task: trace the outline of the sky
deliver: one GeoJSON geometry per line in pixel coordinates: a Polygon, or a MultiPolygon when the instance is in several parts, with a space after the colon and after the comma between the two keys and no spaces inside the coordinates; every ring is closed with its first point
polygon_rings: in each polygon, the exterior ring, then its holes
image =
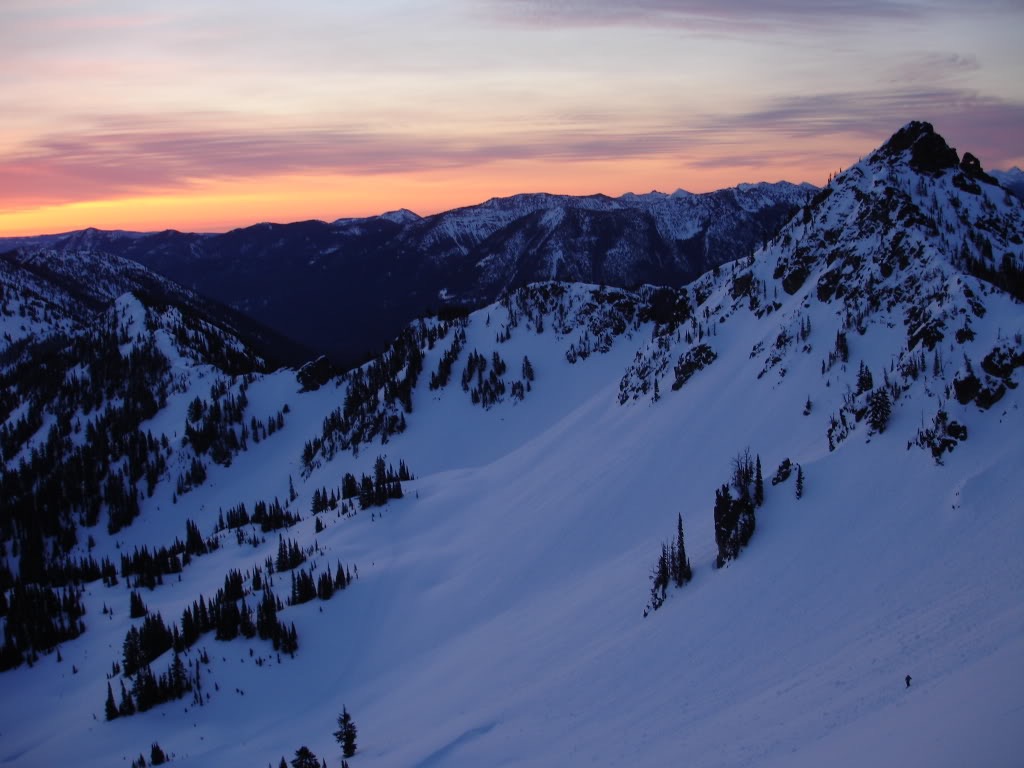
{"type": "Polygon", "coordinates": [[[423,215],[519,192],[582,194],[688,190],[696,193],[756,181],[826,182],[829,174],[857,161],[911,119],[928,120],[959,151],[972,151],[988,169],[1024,166],[1024,0],[462,0],[246,0],[1,0],[0,5],[0,236],[51,233],[92,226],[108,229],[221,231],[262,221],[330,220],[407,208],[423,215]]]}

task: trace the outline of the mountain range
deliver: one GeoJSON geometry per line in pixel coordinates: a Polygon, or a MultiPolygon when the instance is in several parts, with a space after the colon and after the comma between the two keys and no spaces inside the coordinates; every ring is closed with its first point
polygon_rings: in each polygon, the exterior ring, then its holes
{"type": "MultiPolygon", "coordinates": [[[[0,362],[1,621],[0,764],[105,766],[169,755],[173,765],[280,764],[310,753],[338,765],[343,751],[333,734],[344,711],[359,727],[351,766],[656,765],[682,760],[700,766],[1017,765],[1021,751],[1017,713],[1024,707],[1024,522],[1019,515],[1024,351],[1024,205],[970,154],[958,154],[928,123],[914,122],[794,206],[794,215],[729,260],[710,257],[694,280],[634,285],[510,277],[532,273],[507,254],[542,251],[547,270],[559,248],[510,250],[489,235],[472,246],[473,281],[444,285],[465,308],[405,323],[380,353],[340,374],[323,363],[283,369],[250,344],[251,329],[219,317],[194,293],[103,247],[37,244],[0,260],[6,347],[0,362]],[[486,299],[480,264],[493,264],[497,297],[486,299]]],[[[558,233],[576,213],[552,206],[515,217],[504,200],[475,209],[558,233]]],[[[427,243],[428,220],[401,213],[360,222],[296,225],[318,231],[423,227],[414,242],[427,243]]],[[[568,239],[558,263],[589,262],[568,239]]],[[[138,236],[87,233],[81,237],[138,241],[138,236]]]]}
{"type": "Polygon", "coordinates": [[[280,333],[333,358],[342,367],[367,360],[412,320],[428,312],[479,307],[498,298],[504,291],[540,280],[582,281],[623,287],[687,282],[720,263],[750,254],[779,228],[816,189],[810,186],[781,183],[748,185],[706,194],[686,193],[580,197],[532,194],[501,198],[423,218],[404,210],[368,218],[255,225],[216,236],[169,231],[150,234],[85,230],[62,235],[0,240],[0,248],[47,255],[58,260],[83,252],[129,258],[280,333]]]}

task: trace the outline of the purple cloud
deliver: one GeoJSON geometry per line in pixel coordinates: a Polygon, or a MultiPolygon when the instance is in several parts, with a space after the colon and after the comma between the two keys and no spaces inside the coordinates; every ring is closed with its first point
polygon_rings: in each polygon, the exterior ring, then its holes
{"type": "Polygon", "coordinates": [[[648,26],[673,27],[708,34],[729,35],[756,30],[817,30],[844,25],[847,29],[877,22],[923,21],[938,14],[1022,13],[1019,0],[940,0],[838,0],[831,2],[816,0],[635,0],[627,3],[620,0],[499,0],[491,3],[490,15],[510,23],[530,25],[581,27],[608,26],[648,26]]]}
{"type": "Polygon", "coordinates": [[[650,157],[672,158],[696,167],[808,165],[808,139],[830,139],[835,149],[813,161],[846,164],[877,146],[909,119],[929,120],[955,146],[978,155],[987,167],[1005,167],[1021,160],[1024,131],[1024,105],[956,88],[900,88],[868,93],[834,93],[776,99],[740,115],[662,115],[637,128],[619,128],[610,117],[552,116],[546,128],[495,136],[425,138],[344,127],[232,130],[213,126],[214,116],[196,116],[187,125],[154,118],[106,121],[91,131],[48,136],[0,159],[0,206],[51,204],[157,190],[183,189],[199,180],[250,178],[269,175],[334,173],[368,175],[470,167],[496,161],[547,161],[558,163],[650,157]]]}
{"type": "Polygon", "coordinates": [[[502,137],[456,138],[420,138],[341,128],[258,130],[228,130],[217,128],[157,127],[159,120],[141,117],[135,124],[120,118],[91,131],[47,136],[0,160],[0,204],[17,202],[31,205],[99,198],[136,191],[183,188],[199,179],[241,178],[290,173],[338,173],[370,175],[478,165],[491,161],[545,158],[557,161],[613,159],[666,152],[679,138],[667,132],[619,132],[603,129],[556,129],[502,137]]]}
{"type": "Polygon", "coordinates": [[[650,24],[676,26],[701,31],[729,31],[739,28],[780,26],[806,28],[843,21],[856,22],[875,19],[900,20],[919,18],[928,11],[919,3],[908,0],[844,0],[822,3],[818,0],[677,0],[636,0],[627,4],[616,0],[506,0],[495,5],[495,13],[506,20],[530,23],[558,24],[570,26],[600,26],[626,24],[650,24]]]}
{"type": "Polygon", "coordinates": [[[821,135],[860,136],[879,143],[911,119],[928,120],[952,143],[961,142],[966,150],[971,151],[994,166],[1021,155],[1024,132],[1024,104],[1008,101],[966,90],[939,87],[930,89],[896,89],[866,93],[837,93],[779,99],[762,109],[726,118],[711,116],[703,119],[702,129],[707,132],[720,130],[744,133],[760,131],[786,139],[798,140],[821,135]]]}

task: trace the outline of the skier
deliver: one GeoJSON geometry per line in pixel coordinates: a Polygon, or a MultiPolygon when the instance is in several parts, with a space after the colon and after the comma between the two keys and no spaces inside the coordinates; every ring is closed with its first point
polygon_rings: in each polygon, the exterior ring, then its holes
{"type": "Polygon", "coordinates": [[[911,677],[908,673],[905,678],[906,688],[910,688],[911,683],[912,678],[911,677]]]}

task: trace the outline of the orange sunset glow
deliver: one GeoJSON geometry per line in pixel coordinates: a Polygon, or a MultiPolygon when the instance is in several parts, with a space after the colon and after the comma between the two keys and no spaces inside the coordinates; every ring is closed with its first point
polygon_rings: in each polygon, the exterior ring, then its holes
{"type": "Polygon", "coordinates": [[[274,3],[208,5],[197,1],[139,6],[106,0],[13,0],[0,11],[0,55],[4,80],[0,126],[0,237],[48,233],[94,226],[107,229],[221,231],[257,222],[366,216],[404,207],[423,215],[523,191],[580,194],[714,189],[761,180],[822,183],[910,119],[929,119],[957,146],[997,169],[1024,164],[1024,62],[1015,33],[1023,12],[1003,3],[868,2],[855,8],[798,2],[638,2],[626,10],[611,2],[381,2],[369,7],[306,1],[286,13],[274,3]]]}

